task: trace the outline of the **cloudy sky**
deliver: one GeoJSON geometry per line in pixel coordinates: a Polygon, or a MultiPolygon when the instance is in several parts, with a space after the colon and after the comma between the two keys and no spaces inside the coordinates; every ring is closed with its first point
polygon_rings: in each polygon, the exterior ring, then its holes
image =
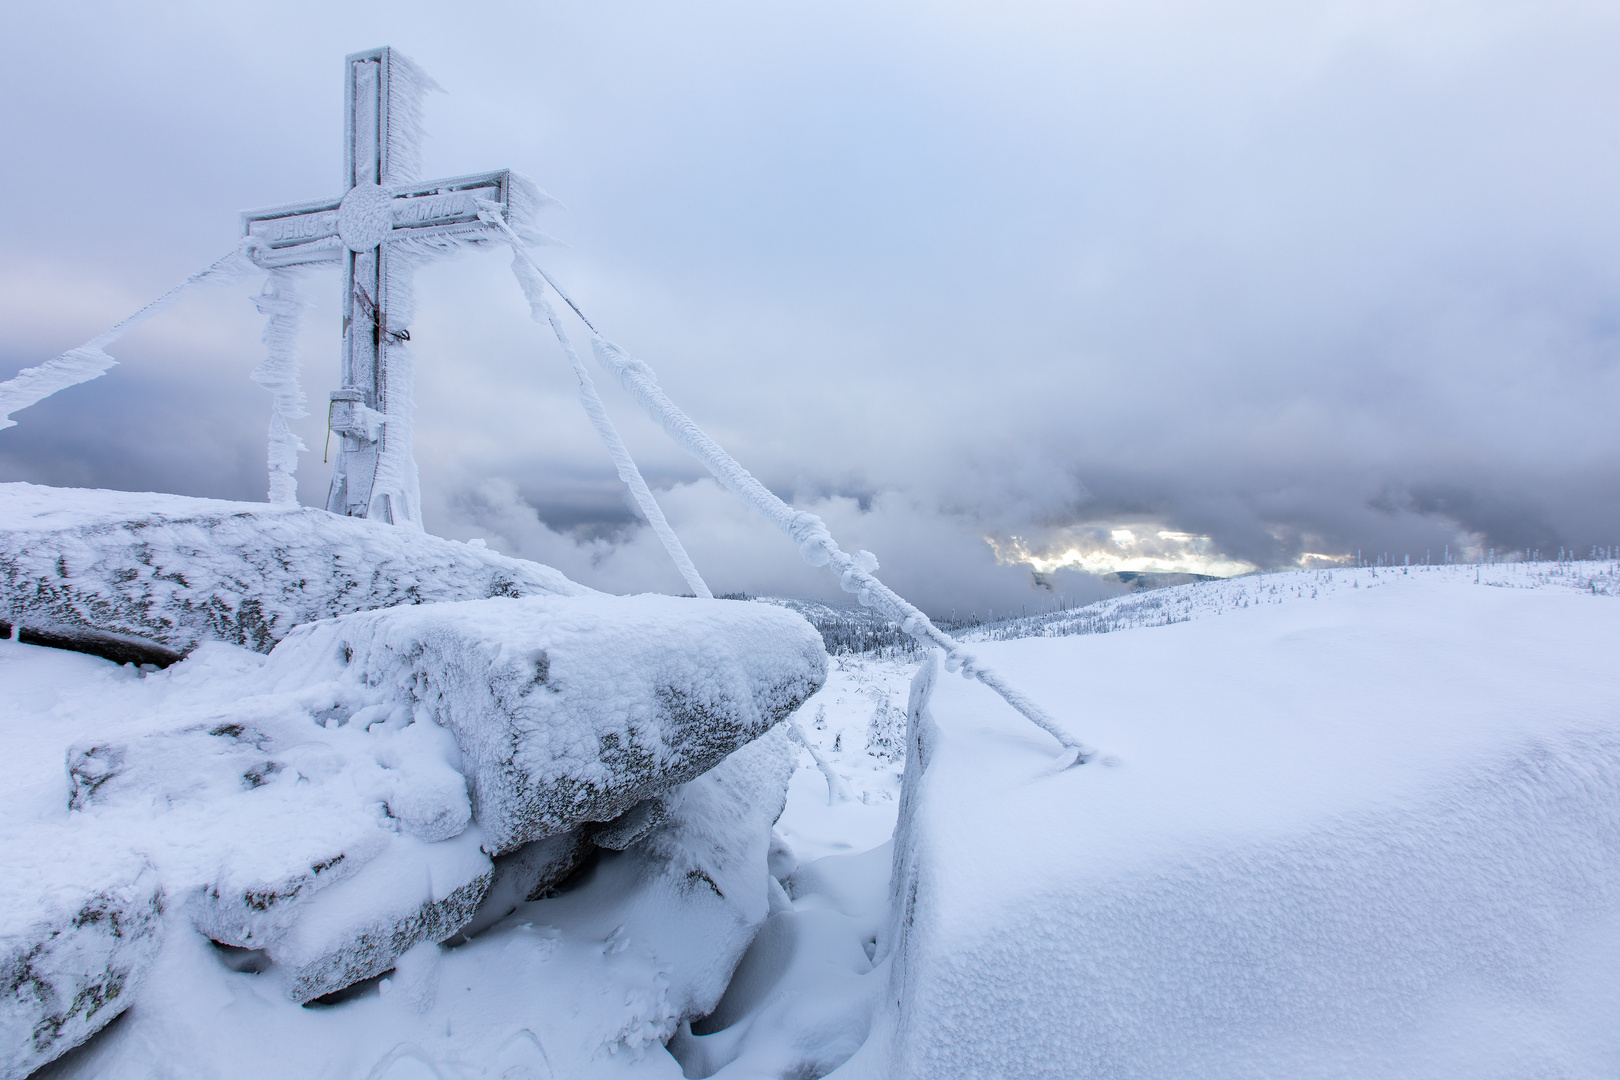
{"type": "MultiPolygon", "coordinates": [[[[1008,2],[381,4],[13,4],[1,42],[0,379],[87,340],[232,246],[241,209],[340,193],[343,54],[392,43],[446,89],[428,100],[425,176],[514,167],[561,201],[542,224],[563,243],[542,256],[608,336],[655,367],[670,395],[781,496],[824,514],[845,546],[875,550],[891,583],[934,612],[1039,603],[1042,581],[1076,599],[1097,595],[1096,574],[1124,568],[1231,573],[1342,557],[1620,544],[1620,4],[1537,0],[1008,2]]],[[[613,591],[683,588],[626,498],[578,405],[567,364],[532,322],[499,251],[443,260],[417,275],[418,446],[428,529],[542,560],[613,591]]],[[[0,478],[262,500],[268,395],[246,377],[262,355],[252,281],[199,292],[111,348],[121,366],[21,413],[0,436],[0,478]]],[[[834,582],[809,569],[604,384],[609,409],[714,589],[837,596],[834,582]]],[[[328,273],[304,333],[303,502],[324,502],[323,402],[336,381],[339,281],[328,273]]]]}

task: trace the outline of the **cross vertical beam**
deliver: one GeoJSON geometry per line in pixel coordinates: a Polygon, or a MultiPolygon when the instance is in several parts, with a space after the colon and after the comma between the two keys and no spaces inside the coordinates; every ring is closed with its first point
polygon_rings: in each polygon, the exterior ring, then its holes
{"type": "Polygon", "coordinates": [[[365,247],[375,231],[354,230],[355,236],[344,235],[344,205],[356,206],[356,192],[378,193],[387,173],[390,51],[387,47],[346,57],[346,196],[339,209],[339,229],[348,249],[346,257],[348,288],[344,304],[344,333],[340,390],[334,394],[329,412],[334,430],[343,439],[329,491],[327,510],[358,517],[378,516],[392,523],[395,515],[390,496],[384,493],[375,509],[372,504],[379,462],[389,437],[386,420],[390,410],[386,368],[388,295],[388,246],[379,235],[375,246],[365,247]]]}

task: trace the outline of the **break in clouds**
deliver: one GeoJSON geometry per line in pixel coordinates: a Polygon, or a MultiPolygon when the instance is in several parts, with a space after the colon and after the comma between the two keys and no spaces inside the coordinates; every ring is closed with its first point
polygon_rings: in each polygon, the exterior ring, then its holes
{"type": "MultiPolygon", "coordinates": [[[[874,550],[890,583],[933,613],[1095,597],[1114,569],[1229,573],[1342,559],[1587,548],[1620,542],[1620,137],[1613,121],[1620,16],[1586,4],[1027,5],[979,11],[956,5],[589,7],[508,11],[500,35],[443,24],[442,9],[399,5],[245,13],[199,7],[81,16],[58,6],[22,12],[0,48],[6,190],[44,193],[0,215],[0,379],[87,340],[230,247],[241,208],[330,195],[341,166],[341,63],[344,53],[389,42],[417,60],[449,92],[428,99],[424,176],[514,167],[560,199],[542,258],[612,339],[655,366],[672,397],[775,491],[824,516],[846,547],[874,550]]],[[[611,591],[681,590],[681,581],[633,510],[577,404],[567,362],[531,322],[499,252],[451,258],[417,274],[417,444],[428,529],[540,560],[611,591]]],[[[0,479],[262,499],[268,396],[245,377],[263,354],[250,283],[197,295],[111,348],[121,366],[21,413],[0,438],[0,479]]],[[[607,405],[699,567],[715,590],[836,597],[837,586],[710,481],[606,385],[607,405]]],[[[300,499],[324,501],[324,400],[336,383],[338,274],[311,282],[319,301],[305,329],[300,499]]]]}

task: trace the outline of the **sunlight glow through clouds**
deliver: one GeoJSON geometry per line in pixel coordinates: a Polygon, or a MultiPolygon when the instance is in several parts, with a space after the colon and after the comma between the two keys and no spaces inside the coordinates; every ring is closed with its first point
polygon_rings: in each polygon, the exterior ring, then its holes
{"type": "Polygon", "coordinates": [[[1184,573],[1229,577],[1252,572],[1258,568],[1249,562],[1224,556],[1214,549],[1211,537],[1159,529],[1149,524],[1129,527],[1081,527],[1064,529],[1038,549],[1017,535],[1004,541],[986,538],[1003,564],[1022,563],[1045,575],[1063,567],[1100,575],[1119,572],[1184,573]]]}

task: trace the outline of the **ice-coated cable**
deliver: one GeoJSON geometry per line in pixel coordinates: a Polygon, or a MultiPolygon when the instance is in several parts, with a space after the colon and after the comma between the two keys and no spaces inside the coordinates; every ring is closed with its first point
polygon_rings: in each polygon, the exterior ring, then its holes
{"type": "Polygon", "coordinates": [[[719,482],[756,509],[798,545],[801,556],[812,566],[830,566],[845,591],[855,594],[862,605],[877,608],[918,641],[944,650],[946,668],[984,683],[1032,722],[1044,729],[1075,755],[1075,765],[1087,761],[1094,753],[1048,714],[1041,706],[930,621],[926,615],[876,578],[877,560],[869,551],[852,554],[842,551],[819,516],[794,509],[762,485],[667,398],[649,367],[598,335],[593,335],[593,352],[596,358],[667,432],[671,438],[706,465],[719,482]]]}
{"type": "Polygon", "coordinates": [[[255,241],[250,238],[237,245],[230,253],[188,276],[185,280],[127,318],[86,343],[42,364],[23,369],[12,378],[0,384],[0,429],[16,425],[10,414],[35,404],[61,390],[99,377],[119,362],[103,351],[105,347],[174,303],[191,286],[227,270],[239,273],[251,268],[244,256],[255,241]]]}
{"type": "Polygon", "coordinates": [[[1054,737],[1073,757],[1072,765],[1086,762],[1095,754],[1053,718],[1045,709],[929,620],[926,615],[876,578],[877,560],[870,552],[844,553],[819,515],[794,509],[766,488],[665,396],[650,368],[598,334],[576,305],[534,261],[492,205],[479,217],[505,232],[518,258],[562,297],[592,332],[592,355],[678,444],[707,467],[716,479],[793,540],[805,561],[813,566],[830,566],[845,591],[855,594],[862,605],[877,608],[919,642],[944,650],[946,669],[976,679],[994,691],[1020,713],[1054,737]]]}
{"type": "Polygon", "coordinates": [[[544,285],[531,261],[524,256],[519,241],[508,232],[515,251],[513,271],[528,301],[535,321],[549,325],[573,367],[579,386],[579,395],[583,408],[607,449],[621,480],[626,484],[688,586],[696,596],[711,600],[713,596],[670,525],[611,421],[589,374],[560,324],[554,309],[544,295],[544,285]]]}
{"type": "Polygon", "coordinates": [[[814,762],[825,778],[828,788],[828,806],[833,805],[837,802],[853,800],[853,796],[843,779],[803,732],[795,718],[790,717],[783,727],[790,739],[808,751],[814,762]]]}

